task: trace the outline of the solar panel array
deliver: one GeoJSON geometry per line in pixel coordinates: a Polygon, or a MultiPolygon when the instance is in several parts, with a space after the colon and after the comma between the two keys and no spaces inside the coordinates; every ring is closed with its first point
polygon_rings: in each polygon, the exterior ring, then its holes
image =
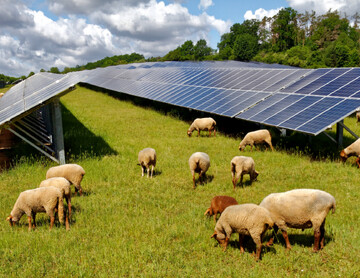
{"type": "Polygon", "coordinates": [[[229,62],[166,62],[145,63],[115,66],[63,75],[57,75],[46,73],[40,73],[13,87],[0,101],[0,125],[9,120],[14,112],[19,113],[42,102],[66,89],[71,85],[82,82],[114,91],[147,99],[220,115],[303,132],[316,135],[352,113],[360,106],[360,68],[312,69],[301,69],[278,65],[268,65],[256,63],[229,62]]]}

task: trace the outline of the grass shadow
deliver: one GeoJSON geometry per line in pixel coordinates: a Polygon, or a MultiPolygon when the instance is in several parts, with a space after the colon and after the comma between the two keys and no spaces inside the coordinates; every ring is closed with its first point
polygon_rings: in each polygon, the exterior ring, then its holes
{"type": "MultiPolygon", "coordinates": [[[[307,248],[313,247],[314,243],[314,235],[304,234],[288,234],[289,240],[291,245],[294,246],[296,245],[302,247],[309,247],[307,248]]],[[[275,238],[274,244],[281,244],[285,249],[286,247],[285,241],[281,234],[277,233],[277,235],[275,238]]],[[[324,249],[327,244],[333,240],[333,236],[325,234],[324,249]]]]}
{"type": "Polygon", "coordinates": [[[76,118],[66,107],[67,106],[62,105],[62,113],[64,136],[64,141],[66,153],[66,158],[76,160],[82,157],[86,156],[97,157],[101,157],[107,155],[115,155],[118,153],[100,136],[98,136],[93,133],[76,118]]]}

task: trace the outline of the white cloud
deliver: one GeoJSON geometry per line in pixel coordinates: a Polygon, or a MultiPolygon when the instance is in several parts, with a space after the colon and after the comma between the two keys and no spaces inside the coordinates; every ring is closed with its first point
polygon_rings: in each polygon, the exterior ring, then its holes
{"type": "Polygon", "coordinates": [[[200,0],[200,2],[198,6],[199,9],[202,10],[207,10],[209,7],[214,5],[213,1],[211,0],[200,0]]]}
{"type": "Polygon", "coordinates": [[[264,17],[272,17],[278,13],[282,8],[267,10],[260,8],[261,9],[257,9],[253,14],[253,12],[249,10],[245,12],[244,19],[247,20],[256,19],[261,21],[264,17]]]}
{"type": "Polygon", "coordinates": [[[351,15],[357,11],[359,11],[360,6],[360,2],[357,0],[287,0],[290,6],[297,11],[302,13],[306,11],[316,11],[317,14],[323,14],[330,10],[334,11],[337,10],[341,12],[344,12],[351,15]]]}

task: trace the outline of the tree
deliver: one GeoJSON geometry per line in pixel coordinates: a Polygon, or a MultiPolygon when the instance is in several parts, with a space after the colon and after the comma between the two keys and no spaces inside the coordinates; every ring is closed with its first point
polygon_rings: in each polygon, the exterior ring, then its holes
{"type": "Polygon", "coordinates": [[[290,8],[286,8],[280,10],[278,14],[276,15],[272,25],[272,30],[273,36],[275,40],[274,50],[277,52],[286,50],[296,45],[297,31],[298,26],[297,25],[297,13],[294,9],[290,8]]]}
{"type": "Polygon", "coordinates": [[[58,68],[56,67],[51,67],[50,70],[51,73],[54,73],[59,74],[60,72],[58,68]]]}
{"type": "Polygon", "coordinates": [[[202,39],[196,43],[196,44],[194,48],[194,56],[195,60],[203,60],[205,57],[210,55],[212,51],[212,49],[211,48],[207,46],[207,44],[206,40],[202,39]]]}
{"type": "Polygon", "coordinates": [[[242,34],[237,36],[233,47],[233,54],[236,60],[245,61],[249,61],[257,54],[258,50],[258,41],[256,37],[252,35],[248,34],[242,34]]]}

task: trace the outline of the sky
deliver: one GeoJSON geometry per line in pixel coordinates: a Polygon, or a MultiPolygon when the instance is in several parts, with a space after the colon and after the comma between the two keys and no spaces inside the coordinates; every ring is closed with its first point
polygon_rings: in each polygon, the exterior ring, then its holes
{"type": "Polygon", "coordinates": [[[84,0],[0,0],[0,74],[16,77],[27,75],[31,72],[37,73],[42,69],[48,70],[52,67],[57,67],[61,70],[65,67],[73,67],[116,55],[130,54],[134,52],[144,55],[145,58],[163,56],[188,40],[192,40],[195,44],[199,39],[205,39],[208,45],[215,49],[220,41],[221,35],[230,31],[230,27],[235,23],[241,23],[245,20],[255,18],[260,20],[265,16],[274,16],[281,8],[290,7],[300,12],[315,10],[318,15],[324,13],[330,9],[339,11],[351,15],[360,12],[360,0],[354,0],[237,0],[84,0]]]}

